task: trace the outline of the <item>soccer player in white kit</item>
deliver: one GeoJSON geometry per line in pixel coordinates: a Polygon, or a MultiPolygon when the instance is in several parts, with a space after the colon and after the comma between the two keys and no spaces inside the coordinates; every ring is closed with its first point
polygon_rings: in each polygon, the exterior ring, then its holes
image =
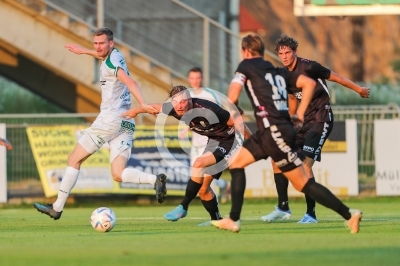
{"type": "Polygon", "coordinates": [[[126,182],[144,184],[154,184],[156,192],[156,198],[160,204],[164,201],[166,194],[166,176],[163,174],[153,175],[142,172],[133,168],[125,168],[130,157],[135,123],[134,119],[125,119],[120,115],[131,108],[130,93],[135,97],[139,105],[147,112],[154,115],[158,112],[151,106],[146,104],[137,83],[129,76],[129,72],[123,55],[114,47],[113,32],[107,28],[99,28],[94,33],[94,46],[95,50],[89,50],[74,44],[67,44],[65,47],[70,51],[77,54],[87,54],[102,60],[100,71],[100,81],[102,93],[102,100],[100,108],[100,113],[90,127],[82,131],[83,133],[74,149],[68,158],[67,166],[59,188],[57,200],[52,204],[43,205],[38,203],[33,204],[36,209],[56,220],[60,218],[66,201],[79,176],[79,171],[82,163],[105,144],[108,143],[110,148],[110,158],[112,175],[114,180],[118,182],[126,182]]]}

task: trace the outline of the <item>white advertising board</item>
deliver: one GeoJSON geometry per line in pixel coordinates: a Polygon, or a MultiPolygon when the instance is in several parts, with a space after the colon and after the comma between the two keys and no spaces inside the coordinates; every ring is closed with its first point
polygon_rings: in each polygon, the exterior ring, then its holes
{"type": "Polygon", "coordinates": [[[375,162],[376,170],[375,174],[376,180],[376,194],[382,196],[394,196],[400,195],[400,162],[397,153],[400,149],[400,140],[399,136],[400,132],[400,120],[375,120],[374,123],[375,151],[375,162]]]}

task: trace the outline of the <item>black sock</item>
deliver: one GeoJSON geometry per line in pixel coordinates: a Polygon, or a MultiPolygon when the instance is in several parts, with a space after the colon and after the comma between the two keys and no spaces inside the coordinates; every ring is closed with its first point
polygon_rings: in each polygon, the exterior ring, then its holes
{"type": "MultiPolygon", "coordinates": [[[[316,219],[315,208],[316,204],[315,200],[311,198],[311,197],[306,194],[305,195],[306,202],[307,206],[307,210],[306,213],[316,219]]],[[[312,181],[315,182],[315,181],[314,177],[310,178],[314,180],[312,181]]]]}
{"type": "Polygon", "coordinates": [[[222,219],[220,212],[219,213],[218,202],[216,196],[214,196],[212,200],[206,201],[202,200],[202,203],[205,209],[209,212],[211,220],[217,220],[222,219]]]}
{"type": "Polygon", "coordinates": [[[335,211],[339,214],[345,219],[347,220],[351,218],[351,214],[349,212],[349,208],[342,203],[336,196],[332,194],[332,192],[325,187],[317,183],[316,183],[314,179],[309,179],[305,186],[303,187],[302,192],[309,196],[322,205],[335,211]]]}
{"type": "Polygon", "coordinates": [[[231,177],[231,196],[232,204],[231,208],[230,217],[233,221],[238,221],[240,218],[241,211],[244,199],[244,194],[246,185],[246,181],[245,170],[242,168],[236,168],[234,169],[230,169],[231,177]]]}
{"type": "Polygon", "coordinates": [[[183,209],[187,211],[190,203],[197,195],[202,185],[203,184],[195,183],[191,178],[188,182],[186,189],[184,198],[181,203],[181,204],[183,207],[183,209]]]}
{"type": "Polygon", "coordinates": [[[288,186],[289,182],[287,178],[282,174],[284,173],[274,173],[274,178],[276,186],[276,188],[278,196],[278,206],[281,210],[286,211],[290,210],[289,209],[288,196],[288,186]]]}

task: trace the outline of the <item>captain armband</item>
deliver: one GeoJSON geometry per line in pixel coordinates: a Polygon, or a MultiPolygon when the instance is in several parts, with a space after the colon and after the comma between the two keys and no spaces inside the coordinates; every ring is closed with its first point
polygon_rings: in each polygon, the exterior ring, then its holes
{"type": "Polygon", "coordinates": [[[242,85],[244,85],[247,79],[245,75],[239,72],[236,72],[233,79],[232,78],[232,82],[238,83],[242,85]]]}

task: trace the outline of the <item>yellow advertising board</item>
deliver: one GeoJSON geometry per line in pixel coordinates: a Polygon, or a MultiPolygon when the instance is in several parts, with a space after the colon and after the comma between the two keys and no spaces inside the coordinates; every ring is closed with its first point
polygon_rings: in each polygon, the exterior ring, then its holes
{"type": "MultiPolygon", "coordinates": [[[[56,196],[67,164],[68,156],[76,146],[81,130],[86,127],[82,125],[59,125],[57,126],[33,126],[27,128],[27,133],[44,191],[46,197],[56,196]]],[[[112,179],[109,157],[109,150],[103,146],[100,150],[91,156],[82,164],[77,183],[71,192],[72,194],[107,193],[113,193],[154,194],[154,189],[152,185],[121,183],[116,182],[112,179]]],[[[137,126],[134,137],[134,141],[131,158],[128,163],[128,167],[134,167],[140,170],[151,174],[166,173],[168,177],[171,189],[168,189],[168,195],[182,195],[185,187],[188,180],[188,176],[183,176],[175,173],[174,168],[163,163],[156,146],[159,141],[154,139],[154,126],[137,126]],[[153,166],[157,162],[159,167],[147,167],[150,161],[153,166]]],[[[161,129],[166,137],[162,141],[164,147],[175,149],[178,142],[177,130],[177,126],[169,126],[161,129]]],[[[176,150],[171,153],[181,156],[182,165],[186,165],[189,169],[189,155],[182,150],[176,150]]],[[[190,148],[190,140],[186,138],[183,145],[190,148]]]]}

